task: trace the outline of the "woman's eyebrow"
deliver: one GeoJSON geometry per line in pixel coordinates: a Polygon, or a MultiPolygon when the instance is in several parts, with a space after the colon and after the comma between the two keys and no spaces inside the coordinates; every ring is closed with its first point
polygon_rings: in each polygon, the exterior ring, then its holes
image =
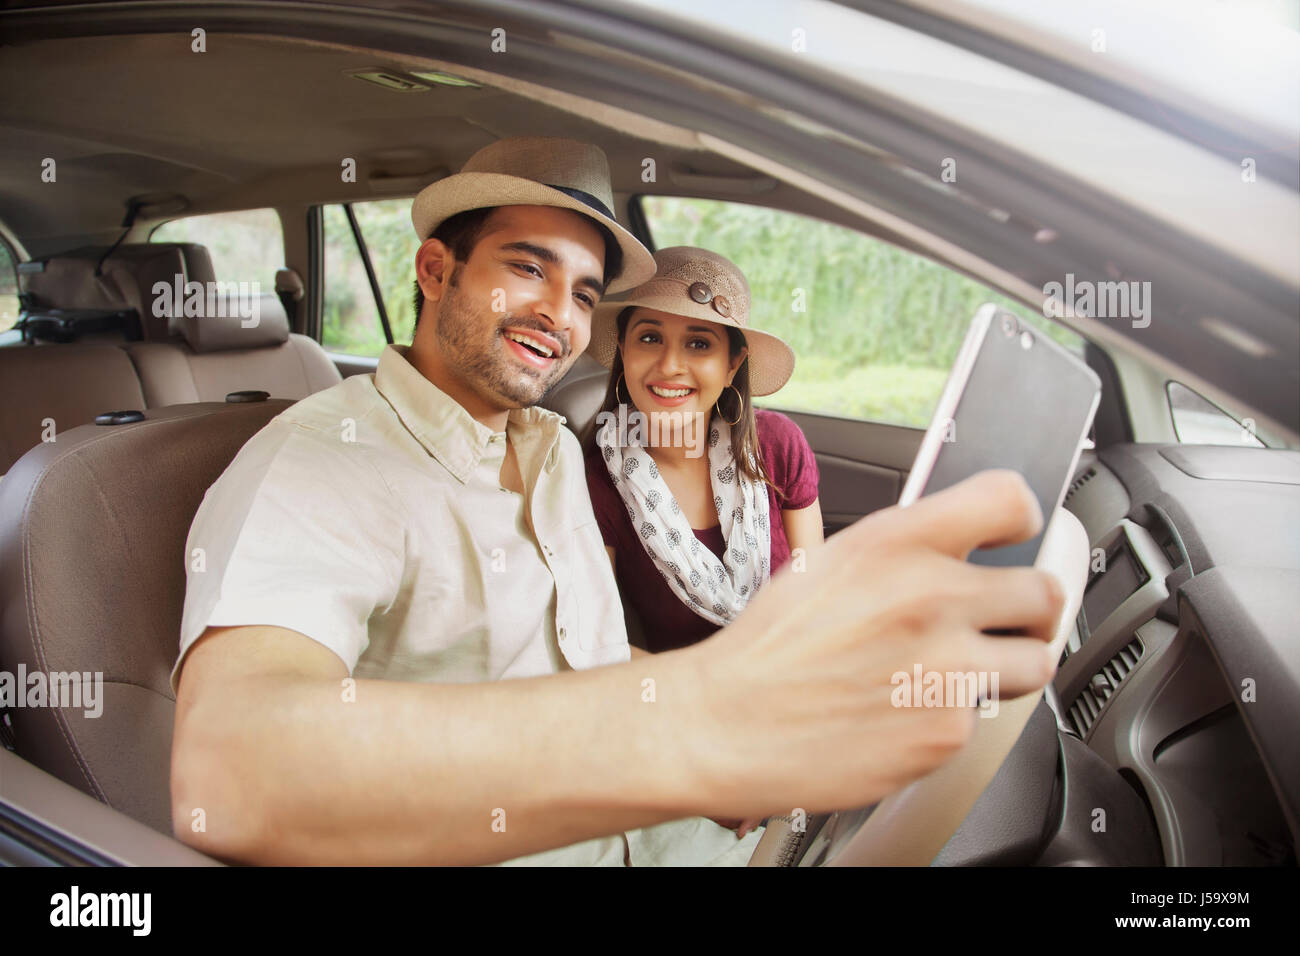
{"type": "MultiPolygon", "coordinates": [[[[662,326],[662,322],[657,319],[649,317],[639,318],[629,326],[629,331],[637,328],[643,325],[649,325],[658,328],[662,326]]],[[[716,329],[709,326],[692,325],[686,327],[686,332],[703,333],[716,338],[720,336],[716,329]]]]}

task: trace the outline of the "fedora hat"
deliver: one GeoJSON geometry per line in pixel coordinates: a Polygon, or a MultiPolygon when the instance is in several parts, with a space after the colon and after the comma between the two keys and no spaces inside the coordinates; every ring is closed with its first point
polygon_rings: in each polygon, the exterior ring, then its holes
{"type": "Polygon", "coordinates": [[[653,257],[657,267],[654,276],[616,300],[603,301],[594,312],[588,353],[608,368],[612,367],[618,344],[617,316],[628,307],[641,307],[740,329],[747,342],[751,393],[755,395],[767,395],[778,391],[789,380],[795,365],[794,352],[780,337],[749,327],[750,288],[743,274],[733,263],[718,254],[699,248],[679,246],[659,250],[653,257]]]}
{"type": "Polygon", "coordinates": [[[515,205],[546,205],[573,210],[598,222],[611,232],[624,253],[621,273],[611,279],[607,291],[618,292],[632,287],[652,276],[655,264],[647,248],[615,220],[608,159],[600,147],[567,139],[540,137],[514,137],[497,141],[472,155],[460,172],[430,184],[418,193],[412,204],[411,219],[420,241],[427,240],[441,223],[452,215],[478,208],[515,205]]]}

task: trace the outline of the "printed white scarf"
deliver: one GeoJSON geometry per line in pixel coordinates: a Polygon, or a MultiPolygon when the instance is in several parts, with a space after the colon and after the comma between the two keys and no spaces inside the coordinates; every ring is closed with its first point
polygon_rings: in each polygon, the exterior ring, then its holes
{"type": "Polygon", "coordinates": [[[708,457],[713,500],[726,544],[722,561],[698,539],[640,439],[638,429],[620,431],[612,414],[597,434],[597,442],[613,484],[620,493],[642,545],[673,591],[698,615],[723,627],[732,621],[770,577],[769,499],[766,485],[749,480],[735,466],[728,423],[715,416],[708,430],[708,457]]]}

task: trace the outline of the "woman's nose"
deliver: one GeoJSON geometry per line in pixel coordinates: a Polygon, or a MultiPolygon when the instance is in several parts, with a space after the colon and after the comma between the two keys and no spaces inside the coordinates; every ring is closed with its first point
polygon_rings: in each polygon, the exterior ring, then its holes
{"type": "Polygon", "coordinates": [[[679,373],[685,369],[686,365],[684,356],[678,348],[670,345],[665,347],[661,353],[659,365],[661,373],[666,376],[679,373]]]}

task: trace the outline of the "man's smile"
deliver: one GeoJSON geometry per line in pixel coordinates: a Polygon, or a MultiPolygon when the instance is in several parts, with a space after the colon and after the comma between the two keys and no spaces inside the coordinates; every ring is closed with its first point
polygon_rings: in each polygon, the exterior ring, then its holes
{"type": "Polygon", "coordinates": [[[509,351],[514,354],[528,367],[545,370],[550,370],[554,365],[567,351],[563,344],[549,334],[531,329],[509,328],[502,330],[501,334],[509,351]]]}

